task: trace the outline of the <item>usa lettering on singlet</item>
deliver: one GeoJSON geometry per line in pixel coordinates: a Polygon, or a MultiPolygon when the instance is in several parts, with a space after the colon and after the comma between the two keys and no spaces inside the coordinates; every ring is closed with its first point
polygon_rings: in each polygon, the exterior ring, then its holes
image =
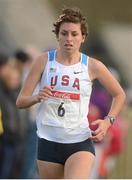
{"type": "MultiPolygon", "coordinates": [[[[56,50],[53,50],[48,52],[48,61],[44,71],[41,79],[40,86],[42,88],[46,85],[52,86],[53,88],[52,92],[53,96],[52,96],[47,100],[42,102],[39,108],[38,114],[37,117],[37,121],[41,122],[41,126],[42,125],[49,127],[67,129],[74,129],[87,128],[87,131],[89,131],[88,126],[87,113],[88,115],[88,106],[90,98],[92,88],[92,84],[89,77],[88,72],[88,58],[85,54],[81,54],[81,58],[79,63],[70,66],[66,66],[57,62],[56,57],[56,50]]],[[[38,134],[39,132],[39,125],[38,127],[38,134]]]]}

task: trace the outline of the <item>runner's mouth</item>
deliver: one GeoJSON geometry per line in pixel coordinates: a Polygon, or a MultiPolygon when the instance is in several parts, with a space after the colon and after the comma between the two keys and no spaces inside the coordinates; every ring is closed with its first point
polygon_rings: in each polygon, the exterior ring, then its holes
{"type": "Polygon", "coordinates": [[[71,44],[66,44],[63,46],[68,47],[73,47],[73,45],[71,44]]]}

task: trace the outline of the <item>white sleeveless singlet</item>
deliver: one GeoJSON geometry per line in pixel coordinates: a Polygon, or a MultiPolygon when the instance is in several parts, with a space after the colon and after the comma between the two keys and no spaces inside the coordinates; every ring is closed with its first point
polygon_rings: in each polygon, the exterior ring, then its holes
{"type": "Polygon", "coordinates": [[[45,101],[41,102],[37,115],[36,119],[37,125],[37,133],[39,137],[52,141],[62,143],[71,143],[80,142],[87,139],[87,138],[91,137],[91,132],[89,128],[89,125],[87,117],[89,106],[90,97],[92,89],[92,83],[89,77],[88,70],[88,61],[89,57],[81,53],[81,58],[79,63],[73,65],[67,66],[63,65],[56,61],[56,50],[52,50],[48,52],[48,60],[44,71],[41,78],[40,85],[40,89],[47,85],[53,86],[54,87],[52,92],[53,96],[49,98],[45,101]]]}

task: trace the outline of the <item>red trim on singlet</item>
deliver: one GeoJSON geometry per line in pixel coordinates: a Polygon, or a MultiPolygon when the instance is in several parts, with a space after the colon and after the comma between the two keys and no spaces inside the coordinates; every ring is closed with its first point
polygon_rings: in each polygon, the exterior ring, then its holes
{"type": "Polygon", "coordinates": [[[79,100],[80,100],[80,94],[76,93],[72,93],[59,91],[54,91],[53,89],[52,93],[53,95],[52,96],[56,98],[66,99],[79,100]]]}

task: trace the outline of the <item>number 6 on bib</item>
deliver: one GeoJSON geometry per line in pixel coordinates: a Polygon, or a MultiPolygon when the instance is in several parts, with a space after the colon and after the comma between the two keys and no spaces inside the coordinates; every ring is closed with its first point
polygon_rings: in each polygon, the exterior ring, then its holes
{"type": "Polygon", "coordinates": [[[65,114],[65,110],[63,106],[64,102],[62,102],[58,108],[58,116],[63,117],[65,114]]]}

